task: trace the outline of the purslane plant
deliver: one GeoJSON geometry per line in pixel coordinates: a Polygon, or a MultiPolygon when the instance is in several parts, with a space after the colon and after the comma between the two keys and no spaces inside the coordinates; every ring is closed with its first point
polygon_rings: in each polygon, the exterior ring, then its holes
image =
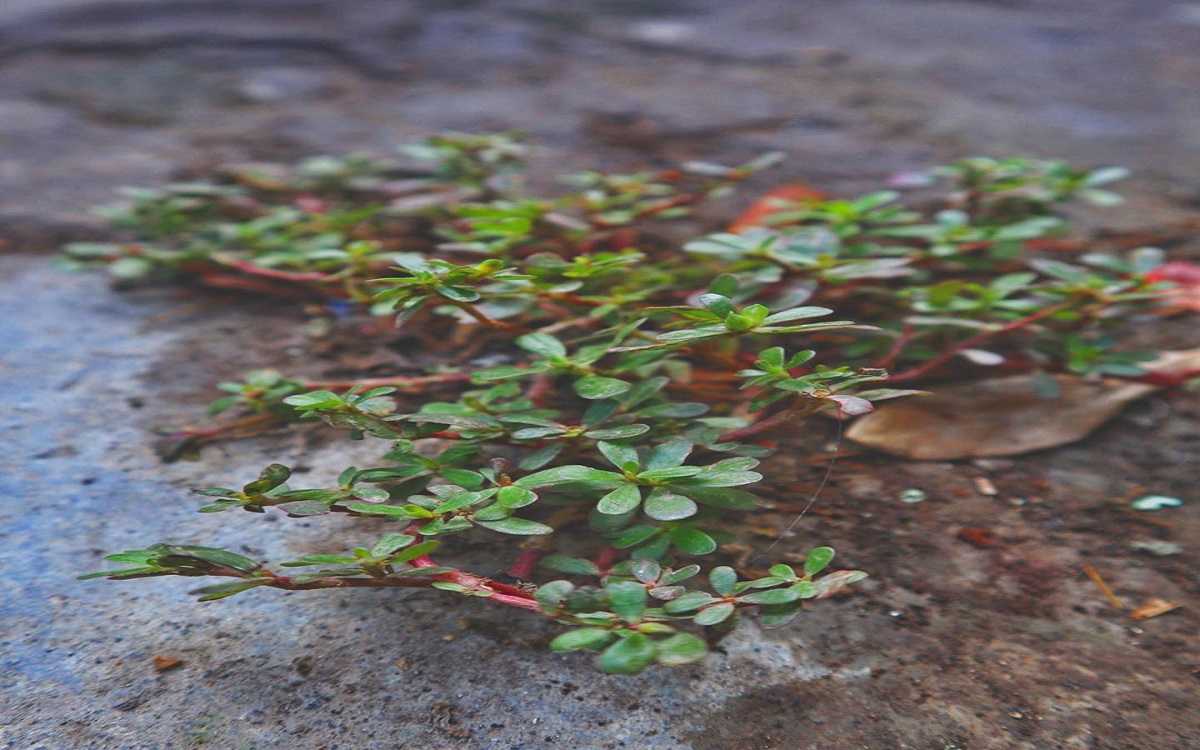
{"type": "Polygon", "coordinates": [[[766,226],[710,235],[676,247],[652,233],[653,223],[684,217],[692,206],[774,163],[773,155],[734,169],[706,163],[641,175],[572,174],[570,192],[552,198],[527,195],[520,177],[524,147],[508,135],[448,134],[407,152],[431,160],[427,169],[363,158],[312,160],[293,170],[260,166],[230,171],[225,182],[135,192],[132,203],[105,213],[129,240],[71,245],[66,252],[77,262],[106,262],[117,276],[190,278],[247,295],[276,294],[351,306],[441,335],[469,330],[488,336],[488,361],[381,377],[315,382],[261,370],[220,388],[228,394],[211,409],[243,420],[322,421],[356,439],[381,441],[379,466],[345,468],[334,487],[294,488],[289,467],[273,463],[243,486],[200,488],[206,514],[236,510],[309,518],[334,514],[387,520],[396,530],[342,555],[305,555],[272,567],[226,550],[165,543],[108,557],[131,567],[91,575],[120,579],[177,575],[232,579],[197,590],[206,601],[257,588],[300,590],[357,587],[436,588],[542,614],[570,628],[551,643],[555,651],[591,650],[607,673],[694,662],[708,650],[696,627],[724,634],[751,612],[766,626],[784,625],[800,615],[807,600],[828,598],[866,573],[828,569],[834,551],[817,546],[799,569],[775,564],[766,576],[749,577],[724,564],[703,571],[700,561],[731,539],[721,516],[758,507],[759,460],[772,452],[754,439],[768,429],[822,410],[853,417],[934,378],[998,368],[1137,376],[1139,354],[1114,351],[1104,328],[1132,309],[1153,309],[1160,287],[1147,280],[1146,252],[1129,260],[1092,255],[1074,261],[1026,256],[1065,228],[1054,207],[1073,197],[1111,203],[1102,186],[1123,175],[1118,170],[1075,170],[1057,162],[969,160],[930,173],[945,189],[906,207],[892,191],[853,200],[809,200],[768,206],[766,226]],[[527,539],[504,581],[449,564],[457,537],[491,534],[527,539]],[[851,320],[828,320],[835,308],[851,320]]]}

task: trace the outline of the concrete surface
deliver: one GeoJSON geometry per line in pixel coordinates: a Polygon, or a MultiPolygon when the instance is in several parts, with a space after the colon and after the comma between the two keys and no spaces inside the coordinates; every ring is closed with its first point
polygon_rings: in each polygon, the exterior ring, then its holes
{"type": "Polygon", "coordinates": [[[215,308],[163,289],[118,294],[97,276],[62,276],[45,257],[59,240],[95,231],[85,209],[121,187],[192,175],[225,161],[387,148],[444,129],[527,128],[542,144],[537,165],[635,167],[684,158],[737,159],[780,148],[793,158],[760,184],[801,176],[836,194],[869,189],[890,173],[972,153],[1022,153],[1136,168],[1130,204],[1102,220],[1109,226],[1153,228],[1194,218],[1200,188],[1200,4],[1143,0],[946,0],[555,2],[334,0],[20,0],[0,6],[0,436],[3,563],[0,746],[13,750],[631,748],[654,750],[1048,748],[1175,750],[1200,746],[1195,565],[1200,519],[1193,478],[1199,418],[1194,400],[1177,402],[1165,417],[1126,421],[1082,446],[989,470],[1007,496],[1030,500],[1023,506],[970,495],[971,465],[847,465],[821,504],[837,512],[802,523],[796,549],[828,542],[875,577],[855,597],[821,606],[785,632],[742,631],[701,665],[631,678],[601,677],[580,657],[547,654],[548,627],[452,597],[378,592],[256,593],[203,606],[189,602],[187,581],[74,582],[74,573],[97,568],[103,553],[166,539],[221,544],[261,558],[326,550],[338,523],[197,516],[185,487],[247,479],[270,460],[304,458],[316,475],[340,466],[346,449],[278,435],[205,449],[200,462],[161,465],[151,452],[152,428],[195,421],[213,383],[257,366],[292,364],[253,347],[254,326],[284,332],[297,313],[215,308]],[[1181,612],[1137,624],[1107,609],[1078,571],[1083,561],[1105,569],[1129,599],[1159,596],[1188,603],[1181,612]],[[1158,525],[1113,514],[1111,501],[1143,487],[1188,500],[1158,525]],[[1126,545],[1143,535],[1182,543],[1185,555],[1153,560],[1126,545]],[[994,527],[1005,544],[985,551],[957,541],[955,530],[976,524],[994,527]],[[909,485],[931,490],[931,502],[898,510],[888,500],[909,485]],[[155,673],[154,656],[183,659],[180,669],[155,673]]]}

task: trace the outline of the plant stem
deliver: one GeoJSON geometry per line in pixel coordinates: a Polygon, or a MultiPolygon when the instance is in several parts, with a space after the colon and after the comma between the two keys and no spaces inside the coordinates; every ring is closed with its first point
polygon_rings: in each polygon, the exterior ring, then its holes
{"type": "Polygon", "coordinates": [[[1017,330],[1054,315],[1070,307],[1069,301],[1043,309],[994,329],[981,332],[948,349],[930,360],[891,376],[886,382],[891,383],[917,380],[927,375],[963,352],[976,346],[997,335],[1017,330]]]}
{"type": "Polygon", "coordinates": [[[534,571],[544,553],[543,549],[526,549],[519,552],[516,559],[507,571],[508,575],[521,580],[528,580],[532,579],[534,571]]]}
{"type": "Polygon", "coordinates": [[[446,301],[464,312],[482,325],[489,327],[514,333],[524,333],[528,330],[521,326],[492,318],[479,311],[474,305],[456,300],[447,300],[446,301]]]}

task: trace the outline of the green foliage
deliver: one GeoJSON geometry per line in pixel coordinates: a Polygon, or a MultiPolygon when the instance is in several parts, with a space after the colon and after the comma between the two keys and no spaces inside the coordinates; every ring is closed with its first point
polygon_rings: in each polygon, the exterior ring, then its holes
{"type": "Polygon", "coordinates": [[[405,150],[427,168],[359,157],[313,159],[293,169],[245,168],[218,185],[183,185],[133,193],[131,203],[105,212],[127,241],[71,245],[66,252],[78,262],[105,263],[119,276],[173,276],[264,295],[319,296],[357,313],[387,316],[446,341],[465,326],[491,343],[490,361],[418,376],[347,383],[306,382],[263,370],[222,386],[213,414],[325,422],[353,439],[381,441],[379,465],[346,468],[331,487],[293,487],[290,468],[274,463],[239,489],[207,487],[202,512],[278,510],[290,517],[362,516],[394,524],[396,529],[345,554],[305,554],[273,568],[220,549],[161,544],[108,557],[129,567],[93,575],[120,579],[174,575],[234,578],[196,591],[206,601],[257,588],[296,590],[376,586],[434,588],[546,615],[569,628],[550,644],[554,651],[593,651],[602,671],[619,674],[693,662],[708,652],[697,628],[723,635],[748,614],[775,628],[866,575],[859,570],[828,570],[834,550],[814,548],[800,570],[777,564],[756,578],[705,560],[732,539],[727,514],[755,509],[759,461],[772,452],[754,437],[772,423],[825,410],[853,416],[871,411],[872,401],[919,392],[872,386],[974,372],[996,365],[1114,375],[1132,375],[1143,356],[1115,350],[1100,331],[1128,309],[1152,309],[1157,287],[1144,280],[1151,263],[1094,256],[1079,261],[1026,257],[1031,246],[1064,230],[1054,206],[1070,198],[1112,202],[1103,186],[1122,175],[1116,170],[1076,170],[1053,161],[967,159],[929,174],[941,197],[906,206],[897,192],[779,206],[764,227],[697,238],[678,252],[645,232],[652,223],[674,219],[775,161],[774,155],[736,168],[707,164],[638,175],[576,174],[565,179],[573,191],[552,197],[526,195],[519,174],[527,148],[510,135],[447,134],[405,150]],[[542,568],[570,577],[511,584],[431,560],[467,536],[500,542],[506,537],[529,537],[551,551],[542,568]],[[563,542],[562,527],[586,518],[592,542],[563,542]],[[827,320],[836,308],[851,320],[827,320]]]}

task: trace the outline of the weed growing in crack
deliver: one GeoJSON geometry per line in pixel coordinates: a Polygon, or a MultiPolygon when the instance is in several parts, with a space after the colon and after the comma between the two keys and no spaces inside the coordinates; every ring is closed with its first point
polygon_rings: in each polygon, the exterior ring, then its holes
{"type": "Polygon", "coordinates": [[[734,168],[704,163],[635,175],[574,174],[557,198],[527,194],[520,176],[526,147],[509,135],[447,134],[408,151],[429,165],[362,158],[316,158],[291,169],[260,165],[231,170],[223,181],[138,191],[106,215],[127,240],[70,245],[66,255],[75,264],[105,263],[117,277],[190,280],[251,297],[277,295],[394,317],[399,326],[422,328],[435,355],[464,331],[489,340],[489,360],[379,377],[318,381],[260,371],[222,387],[211,413],[232,422],[177,437],[192,448],[248,421],[321,421],[355,439],[380,442],[379,464],[342,470],[335,487],[295,487],[290,467],[274,463],[241,487],[205,487],[203,513],[276,511],[292,518],[340,515],[389,520],[396,530],[339,555],[305,555],[270,566],[224,549],[163,543],[107,557],[130,567],[84,576],[126,579],[175,575],[231,579],[196,590],[204,602],[259,588],[302,590],[361,587],[437,589],[547,616],[569,628],[551,643],[555,651],[593,650],[603,672],[627,673],[699,660],[712,640],[752,613],[767,627],[797,619],[808,601],[826,598],[867,575],[858,570],[829,570],[834,550],[816,546],[800,566],[773,565],[765,576],[746,577],[729,565],[704,566],[731,538],[724,516],[756,508],[763,434],[824,410],[850,417],[871,411],[873,401],[919,393],[910,387],[987,369],[1137,375],[1141,354],[1114,351],[1111,323],[1160,303],[1145,250],[1127,259],[1095,255],[1048,257],[1074,249],[1056,207],[1069,199],[1114,202],[1104,186],[1124,175],[1119,169],[1077,170],[1055,161],[969,159],[930,172],[910,202],[891,190],[844,201],[814,195],[764,199],[734,228],[675,246],[652,231],[777,161],[774,155],[734,168]],[[436,561],[464,534],[525,539],[505,581],[436,561]]]}

